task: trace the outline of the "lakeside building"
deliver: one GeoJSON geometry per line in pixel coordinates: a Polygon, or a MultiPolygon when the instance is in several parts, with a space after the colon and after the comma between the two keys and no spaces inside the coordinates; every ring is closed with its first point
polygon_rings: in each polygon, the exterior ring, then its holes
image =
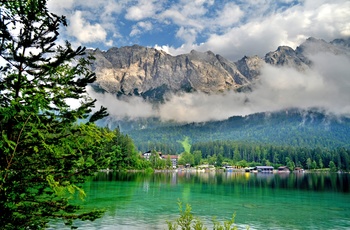
{"type": "Polygon", "coordinates": [[[304,171],[304,169],[300,167],[295,167],[294,170],[294,172],[299,173],[303,173],[304,171]]]}
{"type": "Polygon", "coordinates": [[[177,168],[178,156],[179,155],[161,155],[161,157],[163,160],[167,160],[169,157],[172,163],[172,167],[174,168],[177,168]]]}
{"type": "Polygon", "coordinates": [[[249,167],[245,168],[245,172],[254,172],[269,173],[273,173],[274,169],[273,166],[257,166],[255,167],[249,167]]]}
{"type": "MultiPolygon", "coordinates": [[[[149,160],[152,154],[152,152],[150,149],[149,151],[142,153],[142,158],[147,159],[145,160],[149,160]]],[[[160,157],[161,159],[161,152],[157,152],[160,157]]]]}
{"type": "Polygon", "coordinates": [[[256,166],[255,168],[258,172],[269,173],[273,173],[274,168],[271,166],[256,166]]]}
{"type": "Polygon", "coordinates": [[[280,166],[278,169],[279,174],[280,172],[283,173],[289,173],[290,171],[290,169],[286,166],[280,166]]]}
{"type": "MultiPolygon", "coordinates": [[[[167,154],[169,155],[163,155],[162,152],[157,152],[159,156],[159,158],[163,160],[167,160],[168,158],[169,157],[172,163],[172,167],[175,168],[177,168],[178,160],[178,155],[173,155],[167,154]]],[[[150,160],[151,154],[152,156],[152,152],[150,149],[149,151],[142,153],[142,158],[147,159],[145,160],[150,160]]]]}

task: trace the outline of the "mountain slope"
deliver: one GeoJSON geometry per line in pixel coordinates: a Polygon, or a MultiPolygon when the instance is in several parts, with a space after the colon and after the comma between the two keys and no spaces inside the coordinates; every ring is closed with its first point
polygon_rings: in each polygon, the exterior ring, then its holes
{"type": "Polygon", "coordinates": [[[303,111],[294,109],[273,113],[260,113],[247,116],[246,117],[236,116],[224,121],[217,121],[201,123],[194,123],[182,125],[171,123],[167,125],[163,124],[160,126],[152,125],[147,127],[145,122],[142,127],[123,131],[133,139],[136,145],[140,150],[145,151],[149,148],[151,143],[155,145],[160,144],[168,147],[179,153],[183,151],[181,145],[177,142],[187,136],[191,139],[192,143],[205,142],[220,140],[230,140],[254,143],[300,147],[316,148],[317,147],[331,149],[342,147],[350,149],[350,144],[348,141],[350,138],[350,118],[343,118],[327,116],[320,112],[314,111],[303,111]]]}

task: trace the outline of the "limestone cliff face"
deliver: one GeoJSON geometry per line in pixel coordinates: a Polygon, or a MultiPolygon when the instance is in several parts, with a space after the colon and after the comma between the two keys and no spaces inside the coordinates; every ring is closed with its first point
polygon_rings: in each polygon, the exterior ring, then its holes
{"type": "Polygon", "coordinates": [[[105,52],[98,50],[91,51],[96,59],[93,64],[92,68],[97,73],[97,79],[93,86],[97,89],[119,95],[140,95],[146,97],[162,97],[166,92],[199,91],[209,93],[216,92],[220,92],[231,89],[235,89],[250,84],[251,80],[258,76],[258,70],[263,63],[263,60],[256,57],[250,58],[246,57],[239,65],[209,51],[204,53],[195,51],[194,50],[187,54],[172,56],[162,51],[135,45],[130,47],[112,48],[105,52]],[[250,74],[246,76],[240,72],[241,69],[250,74]]]}
{"type": "Polygon", "coordinates": [[[118,48],[112,48],[105,52],[98,50],[90,51],[96,58],[92,66],[97,75],[97,79],[93,86],[96,90],[112,93],[118,95],[137,95],[147,98],[158,100],[162,100],[167,93],[188,92],[199,91],[207,93],[213,93],[220,92],[248,87],[255,79],[259,78],[261,68],[266,63],[271,65],[280,66],[287,66],[302,71],[307,70],[312,64],[307,56],[316,52],[331,52],[335,54],[341,54],[345,52],[344,47],[348,49],[349,40],[336,40],[332,43],[328,43],[322,40],[313,38],[309,38],[295,50],[286,46],[279,46],[276,51],[270,52],[265,55],[264,59],[257,56],[249,57],[245,57],[235,62],[230,61],[219,55],[215,55],[212,51],[202,52],[198,52],[193,50],[189,53],[176,56],[172,56],[163,51],[152,48],[143,47],[137,45],[118,48]]]}

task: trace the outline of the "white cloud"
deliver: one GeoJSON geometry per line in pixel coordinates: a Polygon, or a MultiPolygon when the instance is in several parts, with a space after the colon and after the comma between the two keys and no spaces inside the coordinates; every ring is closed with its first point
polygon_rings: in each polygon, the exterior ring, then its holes
{"type": "Polygon", "coordinates": [[[185,41],[185,44],[192,44],[194,43],[196,38],[197,32],[194,28],[189,28],[179,27],[181,28],[177,31],[176,36],[177,37],[185,41]]]}
{"type": "Polygon", "coordinates": [[[57,14],[65,14],[67,9],[71,9],[72,8],[74,4],[74,0],[49,0],[47,3],[48,8],[53,12],[57,14]]]}
{"type": "Polygon", "coordinates": [[[210,50],[223,56],[235,61],[241,58],[245,55],[250,56],[255,55],[264,56],[268,52],[277,48],[276,44],[283,45],[291,45],[295,48],[295,44],[288,41],[288,35],[280,32],[280,25],[272,23],[267,21],[263,23],[255,22],[248,23],[239,27],[232,28],[226,33],[222,35],[213,34],[209,37],[207,41],[203,43],[200,47],[205,50],[210,50]]]}
{"type": "Polygon", "coordinates": [[[225,4],[222,10],[217,12],[217,17],[214,21],[213,23],[217,24],[219,26],[228,27],[226,26],[231,26],[238,22],[244,14],[244,12],[240,9],[241,8],[234,3],[230,2],[225,4]]]}
{"type": "Polygon", "coordinates": [[[185,11],[181,8],[176,7],[176,8],[169,9],[165,11],[159,15],[160,20],[168,20],[172,21],[175,25],[182,27],[184,27],[182,26],[197,28],[195,29],[202,30],[205,26],[204,19],[200,20],[196,19],[195,15],[189,12],[183,12],[185,11]]]}
{"type": "Polygon", "coordinates": [[[120,34],[117,27],[118,17],[130,0],[117,0],[119,1],[111,0],[106,1],[84,0],[51,0],[47,2],[49,10],[59,15],[65,15],[68,20],[68,27],[59,29],[61,34],[60,39],[64,40],[68,40],[74,45],[78,46],[83,45],[88,45],[85,43],[92,43],[97,42],[106,46],[112,46],[114,43],[111,38],[120,38],[120,34]],[[73,41],[72,37],[77,38],[73,41]],[[94,33],[90,32],[94,30],[94,33]],[[71,36],[68,39],[67,36],[71,36]]]}
{"type": "Polygon", "coordinates": [[[90,88],[87,89],[89,96],[97,100],[96,104],[96,108],[99,108],[101,105],[108,108],[108,112],[110,116],[118,119],[125,118],[133,119],[136,118],[146,118],[155,116],[158,113],[153,109],[153,105],[139,97],[130,97],[121,99],[117,99],[115,95],[107,93],[103,94],[97,93],[90,88]]]}
{"type": "Polygon", "coordinates": [[[159,107],[159,115],[162,120],[173,120],[179,122],[200,122],[212,120],[222,120],[226,119],[234,114],[236,110],[237,113],[239,109],[241,114],[244,109],[245,95],[233,92],[229,92],[225,94],[207,95],[209,94],[200,93],[184,94],[180,96],[172,96],[169,101],[159,107]]]}
{"type": "Polygon", "coordinates": [[[208,7],[212,5],[214,1],[184,1],[182,0],[179,4],[175,4],[170,7],[162,12],[158,16],[158,21],[168,21],[177,26],[176,36],[187,44],[194,44],[196,41],[199,33],[203,31],[206,28],[208,28],[208,24],[213,21],[205,16],[208,13],[209,9],[208,7]]]}
{"type": "Polygon", "coordinates": [[[309,27],[314,33],[321,34],[322,38],[326,39],[341,36],[350,36],[350,20],[349,22],[350,14],[350,1],[346,1],[342,4],[336,4],[330,3],[324,4],[320,6],[312,17],[313,24],[309,27]]]}
{"type": "Polygon", "coordinates": [[[153,26],[151,22],[147,21],[142,21],[140,22],[139,22],[135,25],[132,27],[132,31],[130,32],[130,36],[135,36],[141,34],[145,32],[150,31],[153,29],[153,26]]]}
{"type": "Polygon", "coordinates": [[[67,28],[67,32],[69,35],[77,38],[79,42],[86,43],[94,42],[99,41],[105,41],[106,39],[107,33],[101,25],[97,23],[95,24],[91,24],[86,20],[84,19],[81,11],[77,11],[69,18],[70,24],[71,25],[67,28]]]}
{"type": "Polygon", "coordinates": [[[195,44],[191,43],[186,43],[179,47],[178,48],[171,46],[167,45],[163,45],[161,46],[157,44],[154,47],[155,49],[162,50],[174,56],[179,55],[185,53],[187,53],[192,50],[203,51],[208,51],[202,48],[204,47],[201,47],[195,44]]]}
{"type": "Polygon", "coordinates": [[[159,2],[158,4],[157,1],[151,0],[139,0],[137,5],[134,5],[128,8],[126,13],[125,18],[129,20],[134,20],[136,21],[145,19],[151,17],[153,17],[158,9],[157,6],[159,6],[159,2]]]}

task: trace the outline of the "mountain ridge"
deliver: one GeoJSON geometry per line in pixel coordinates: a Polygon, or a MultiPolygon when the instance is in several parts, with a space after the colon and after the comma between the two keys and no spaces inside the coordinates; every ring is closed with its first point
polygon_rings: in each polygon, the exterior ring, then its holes
{"type": "Polygon", "coordinates": [[[195,92],[213,93],[224,92],[228,90],[240,91],[246,89],[258,79],[263,65],[268,64],[275,66],[287,66],[295,69],[298,71],[305,71],[311,67],[312,63],[307,57],[318,52],[329,52],[337,55],[342,54],[349,55],[350,39],[336,39],[331,42],[327,42],[323,40],[310,37],[303,43],[294,50],[290,47],[286,46],[280,46],[274,51],[269,52],[263,57],[253,56],[249,57],[245,56],[241,59],[234,62],[227,59],[218,54],[215,54],[211,51],[201,52],[193,50],[190,53],[173,56],[161,50],[136,45],[120,47],[121,48],[114,47],[106,51],[97,50],[90,50],[88,51],[96,57],[92,64],[92,69],[96,72],[97,80],[92,85],[96,91],[110,93],[120,96],[140,96],[151,101],[163,101],[168,93],[195,92]]]}

